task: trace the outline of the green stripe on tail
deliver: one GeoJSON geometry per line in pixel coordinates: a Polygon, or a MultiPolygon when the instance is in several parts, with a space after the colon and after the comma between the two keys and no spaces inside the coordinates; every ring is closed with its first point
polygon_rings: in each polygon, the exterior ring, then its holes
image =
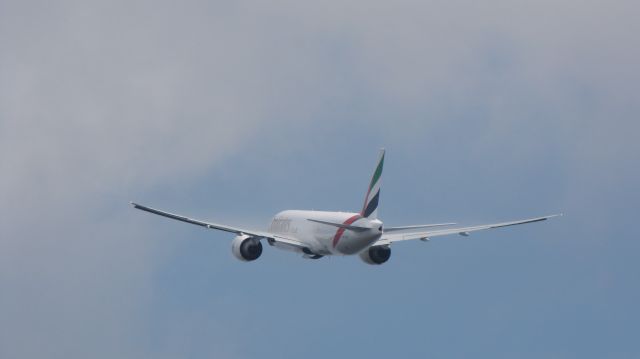
{"type": "Polygon", "coordinates": [[[379,160],[378,161],[377,166],[374,172],[366,195],[365,200],[361,214],[363,217],[372,218],[377,218],[377,211],[380,193],[380,180],[383,169],[385,152],[383,148],[380,152],[379,160]]]}

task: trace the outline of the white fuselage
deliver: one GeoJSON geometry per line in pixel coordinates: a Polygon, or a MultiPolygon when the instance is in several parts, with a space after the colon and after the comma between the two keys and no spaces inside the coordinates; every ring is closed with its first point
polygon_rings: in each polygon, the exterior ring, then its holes
{"type": "Polygon", "coordinates": [[[382,236],[382,222],[376,219],[363,218],[359,213],[332,212],[315,211],[289,210],[279,213],[274,217],[269,228],[269,232],[286,237],[294,238],[306,244],[311,252],[320,255],[349,255],[356,254],[367,248],[377,241],[382,236]],[[310,219],[320,221],[345,225],[350,225],[367,228],[355,231],[327,224],[310,221],[310,219]]]}

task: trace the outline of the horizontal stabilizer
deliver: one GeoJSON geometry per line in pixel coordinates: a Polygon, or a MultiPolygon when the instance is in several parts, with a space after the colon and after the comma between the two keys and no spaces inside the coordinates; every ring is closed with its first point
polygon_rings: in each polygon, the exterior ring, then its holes
{"type": "Polygon", "coordinates": [[[306,219],[309,221],[327,225],[350,230],[357,232],[365,231],[370,229],[369,227],[365,227],[350,225],[339,223],[330,222],[312,219],[306,219]]]}

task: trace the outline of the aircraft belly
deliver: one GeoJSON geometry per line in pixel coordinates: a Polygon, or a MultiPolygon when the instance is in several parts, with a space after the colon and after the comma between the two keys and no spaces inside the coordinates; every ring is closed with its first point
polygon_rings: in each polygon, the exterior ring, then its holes
{"type": "Polygon", "coordinates": [[[335,254],[350,255],[356,254],[367,248],[377,241],[380,237],[380,235],[377,234],[373,235],[366,236],[348,235],[344,235],[336,246],[335,249],[337,253],[335,254]]]}
{"type": "Polygon", "coordinates": [[[314,235],[314,241],[317,245],[317,248],[315,250],[318,254],[327,255],[333,254],[331,243],[333,237],[333,233],[322,229],[320,231],[316,231],[314,235]]]}

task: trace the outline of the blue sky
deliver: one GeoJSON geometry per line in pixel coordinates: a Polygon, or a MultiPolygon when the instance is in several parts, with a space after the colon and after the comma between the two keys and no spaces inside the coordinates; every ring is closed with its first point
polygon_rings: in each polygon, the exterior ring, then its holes
{"type": "Polygon", "coordinates": [[[634,44],[639,6],[633,1],[592,2],[552,1],[429,2],[327,1],[317,5],[293,2],[97,1],[6,1],[0,4],[0,295],[0,358],[96,357],[101,358],[266,358],[331,356],[489,358],[638,358],[637,334],[640,266],[636,258],[640,245],[633,230],[638,212],[639,50],[634,44]],[[220,223],[265,227],[273,214],[283,209],[358,210],[380,146],[387,149],[380,213],[387,226],[447,221],[474,224],[561,212],[566,216],[540,224],[422,242],[395,244],[390,262],[376,268],[349,257],[311,261],[268,247],[256,263],[240,263],[230,255],[230,235],[163,219],[130,209],[129,199],[220,223]]]}

